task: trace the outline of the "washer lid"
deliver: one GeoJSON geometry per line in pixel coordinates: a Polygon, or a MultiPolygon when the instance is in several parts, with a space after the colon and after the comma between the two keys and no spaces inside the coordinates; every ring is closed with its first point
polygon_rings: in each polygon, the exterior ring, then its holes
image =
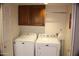
{"type": "Polygon", "coordinates": [[[18,41],[35,41],[36,40],[36,36],[32,35],[26,36],[28,35],[22,35],[16,39],[15,38],[15,42],[18,41]]]}
{"type": "Polygon", "coordinates": [[[44,38],[39,38],[37,39],[37,43],[51,43],[56,44],[60,44],[60,41],[56,38],[46,38],[42,37],[44,38]]]}

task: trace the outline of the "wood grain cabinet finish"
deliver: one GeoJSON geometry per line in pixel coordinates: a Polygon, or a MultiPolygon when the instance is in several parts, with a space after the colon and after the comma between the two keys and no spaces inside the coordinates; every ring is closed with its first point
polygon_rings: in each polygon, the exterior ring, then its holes
{"type": "Polygon", "coordinates": [[[18,11],[19,16],[18,20],[19,19],[18,21],[19,25],[26,25],[39,26],[44,26],[45,22],[44,23],[45,17],[45,5],[20,5],[18,9],[19,13],[18,11]]]}

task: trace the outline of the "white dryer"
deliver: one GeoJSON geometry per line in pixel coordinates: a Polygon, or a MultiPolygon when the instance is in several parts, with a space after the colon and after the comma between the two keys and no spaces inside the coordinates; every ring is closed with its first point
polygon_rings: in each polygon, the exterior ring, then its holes
{"type": "Polygon", "coordinates": [[[59,56],[60,52],[60,41],[58,41],[58,39],[54,37],[53,37],[50,35],[42,35],[44,36],[40,35],[39,35],[37,40],[36,43],[36,49],[35,53],[36,51],[36,56],[59,56]]]}
{"type": "Polygon", "coordinates": [[[14,47],[14,55],[17,56],[34,56],[34,47],[37,36],[36,34],[31,33],[29,34],[24,34],[19,37],[15,40],[14,47]]]}

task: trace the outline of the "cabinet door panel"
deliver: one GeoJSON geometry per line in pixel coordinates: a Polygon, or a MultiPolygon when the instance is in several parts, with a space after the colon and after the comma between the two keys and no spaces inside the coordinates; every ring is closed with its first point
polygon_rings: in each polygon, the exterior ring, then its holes
{"type": "Polygon", "coordinates": [[[45,10],[44,12],[45,6],[41,5],[42,6],[36,6],[32,7],[31,11],[32,9],[31,14],[32,12],[32,25],[40,25],[38,26],[43,25],[44,25],[44,19],[45,13],[44,15],[45,10]]]}
{"type": "Polygon", "coordinates": [[[19,25],[28,25],[29,23],[28,24],[29,14],[29,6],[19,6],[19,25]]]}

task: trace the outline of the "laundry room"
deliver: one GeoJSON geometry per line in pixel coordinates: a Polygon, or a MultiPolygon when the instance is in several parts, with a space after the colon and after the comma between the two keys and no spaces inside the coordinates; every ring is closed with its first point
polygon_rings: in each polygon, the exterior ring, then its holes
{"type": "Polygon", "coordinates": [[[71,56],[72,54],[72,42],[71,44],[72,38],[72,31],[71,33],[72,29],[71,27],[72,22],[71,24],[72,16],[72,4],[70,3],[47,3],[49,4],[41,3],[20,3],[8,4],[4,3],[6,4],[0,4],[0,18],[1,16],[0,23],[0,28],[1,26],[0,30],[2,33],[0,35],[0,55],[9,56],[71,56]]]}

